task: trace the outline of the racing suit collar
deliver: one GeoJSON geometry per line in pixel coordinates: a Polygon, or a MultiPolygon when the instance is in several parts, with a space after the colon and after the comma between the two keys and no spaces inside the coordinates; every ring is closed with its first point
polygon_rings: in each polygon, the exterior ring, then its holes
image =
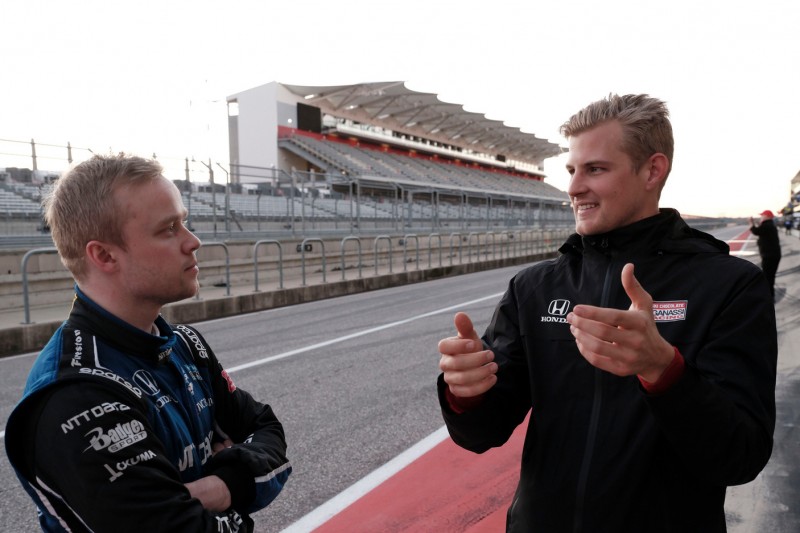
{"type": "Polygon", "coordinates": [[[109,344],[129,354],[147,359],[157,363],[166,363],[177,339],[169,323],[159,314],[155,322],[160,335],[149,334],[133,326],[107,311],[82,292],[76,284],[75,288],[76,294],[67,324],[76,329],[82,329],[96,335],[109,344]]]}

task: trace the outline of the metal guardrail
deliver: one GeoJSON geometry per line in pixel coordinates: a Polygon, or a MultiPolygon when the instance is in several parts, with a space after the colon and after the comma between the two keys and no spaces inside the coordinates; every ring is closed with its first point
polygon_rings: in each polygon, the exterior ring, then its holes
{"type": "MultiPolygon", "coordinates": [[[[568,230],[546,230],[539,229],[521,231],[517,233],[503,232],[499,235],[492,232],[470,232],[466,238],[467,244],[468,262],[472,263],[472,246],[474,238],[477,246],[477,260],[480,261],[482,236],[487,256],[489,252],[489,241],[491,237],[491,252],[493,260],[497,258],[497,247],[500,246],[500,258],[503,258],[503,245],[506,244],[507,252],[504,256],[544,253],[556,248],[572,232],[568,230]]],[[[44,247],[30,250],[24,255],[21,262],[24,317],[22,324],[31,324],[30,315],[28,264],[31,257],[38,254],[57,253],[56,247],[44,247]]],[[[254,292],[259,292],[259,267],[258,254],[260,246],[272,244],[278,247],[278,260],[279,288],[284,289],[284,262],[282,244],[276,240],[269,239],[256,241],[253,246],[253,260],[254,292]]],[[[319,242],[322,248],[322,281],[326,284],[327,257],[324,241],[320,238],[305,238],[300,246],[301,258],[302,284],[306,286],[306,243],[319,242]]],[[[363,256],[362,251],[362,236],[347,236],[341,240],[340,250],[342,274],[342,281],[346,279],[345,248],[346,242],[353,241],[357,242],[358,260],[358,277],[362,277],[363,256]]],[[[376,276],[379,268],[379,241],[387,240],[388,245],[387,255],[389,273],[393,272],[393,260],[392,237],[388,235],[377,235],[373,241],[373,248],[376,276]]],[[[435,239],[438,245],[438,267],[443,266],[443,239],[440,233],[432,233],[427,236],[428,242],[428,269],[433,266],[433,244],[435,239]]],[[[226,296],[231,295],[230,269],[230,255],[227,243],[213,241],[204,243],[201,248],[219,246],[225,250],[225,264],[226,296]]],[[[420,249],[419,236],[407,233],[403,238],[403,269],[407,272],[408,254],[408,240],[414,240],[416,259],[416,269],[420,268],[420,249]]],[[[458,246],[458,262],[463,265],[463,234],[455,232],[449,235],[449,264],[453,266],[454,256],[454,245],[458,246]]],[[[200,299],[199,289],[195,298],[200,299]]]]}
{"type": "Polygon", "coordinates": [[[341,242],[340,249],[341,263],[342,281],[346,280],[345,273],[346,269],[344,248],[346,242],[351,241],[357,242],[358,248],[358,276],[360,280],[362,277],[362,247],[361,238],[356,236],[348,236],[343,238],[341,242]]]}
{"type": "Polygon", "coordinates": [[[284,289],[283,272],[283,257],[282,246],[279,241],[269,239],[267,240],[260,240],[254,243],[253,252],[254,274],[254,292],[259,292],[259,278],[258,255],[258,248],[263,244],[274,244],[278,246],[279,262],[278,266],[279,278],[279,288],[284,289]]]}
{"type": "Polygon", "coordinates": [[[403,237],[403,271],[406,272],[407,270],[407,257],[408,239],[415,239],[416,253],[415,252],[416,259],[416,269],[419,270],[419,240],[417,235],[413,234],[408,234],[403,237]]]}
{"type": "Polygon", "coordinates": [[[486,237],[485,241],[487,249],[487,256],[488,254],[488,243],[489,237],[491,237],[492,245],[491,249],[492,251],[492,258],[493,260],[497,258],[496,249],[496,236],[494,232],[490,231],[485,233],[485,237],[486,237]]]}
{"type": "Polygon", "coordinates": [[[25,253],[21,261],[21,267],[23,287],[23,296],[24,318],[23,324],[31,324],[30,317],[29,292],[28,289],[27,266],[29,259],[34,255],[38,255],[48,253],[57,253],[57,249],[54,247],[48,247],[44,248],[39,248],[31,250],[25,253]]]}
{"type": "Polygon", "coordinates": [[[305,238],[301,244],[301,266],[302,286],[306,286],[305,260],[306,244],[313,242],[317,242],[320,243],[322,250],[322,277],[323,283],[326,283],[326,258],[325,245],[323,240],[319,238],[305,238]]]}
{"type": "Polygon", "coordinates": [[[432,241],[435,236],[438,240],[439,262],[439,267],[443,266],[442,265],[442,239],[440,233],[433,233],[428,236],[428,268],[431,268],[432,258],[432,241]]]}
{"type": "MultiPolygon", "coordinates": [[[[202,244],[200,249],[205,248],[211,247],[218,246],[223,248],[225,253],[225,262],[226,284],[225,282],[226,290],[226,295],[230,297],[230,289],[231,285],[230,280],[230,259],[229,250],[227,244],[220,242],[207,242],[202,244]]],[[[195,299],[200,300],[200,291],[199,287],[196,296],[195,294],[195,299]]]]}
{"type": "Polygon", "coordinates": [[[388,259],[389,273],[392,273],[392,264],[393,260],[392,251],[392,245],[391,236],[387,235],[380,235],[375,237],[373,249],[374,251],[374,261],[375,275],[378,275],[378,245],[379,241],[384,240],[388,241],[388,259]]]}
{"type": "Polygon", "coordinates": [[[480,260],[480,234],[477,232],[469,232],[467,239],[467,262],[472,264],[472,239],[474,235],[478,247],[477,252],[477,259],[480,260]]]}
{"type": "Polygon", "coordinates": [[[449,263],[451,267],[453,264],[453,242],[454,238],[458,238],[458,246],[459,264],[462,264],[462,254],[461,237],[461,233],[455,232],[450,234],[449,239],[449,263]]]}

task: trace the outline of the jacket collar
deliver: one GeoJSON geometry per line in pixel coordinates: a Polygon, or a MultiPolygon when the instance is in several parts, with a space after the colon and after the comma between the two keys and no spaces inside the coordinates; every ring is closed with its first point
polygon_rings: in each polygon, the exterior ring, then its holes
{"type": "Polygon", "coordinates": [[[150,360],[157,363],[163,363],[167,361],[178,339],[170,326],[159,314],[155,322],[159,331],[158,335],[149,334],[135,327],[110,313],[88,297],[75,285],[76,294],[67,324],[71,328],[83,330],[98,337],[121,352],[150,360]]]}
{"type": "Polygon", "coordinates": [[[727,244],[706,233],[689,227],[675,209],[662,208],[658,214],[606,233],[588,236],[582,236],[576,233],[571,235],[559,250],[562,254],[573,253],[583,253],[589,250],[611,255],[623,252],[629,254],[650,251],[655,252],[659,251],[677,253],[729,253],[729,248],[727,244]]]}

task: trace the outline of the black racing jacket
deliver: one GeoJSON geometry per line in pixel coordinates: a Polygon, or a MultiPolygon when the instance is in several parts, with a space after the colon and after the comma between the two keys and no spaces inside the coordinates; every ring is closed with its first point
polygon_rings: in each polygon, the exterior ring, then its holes
{"type": "Polygon", "coordinates": [[[761,257],[771,257],[780,258],[781,254],[780,241],[777,228],[773,219],[766,219],[758,226],[751,226],[750,231],[758,237],[757,244],[761,257]]]}
{"type": "Polygon", "coordinates": [[[156,322],[160,334],[148,335],[108,313],[78,290],[69,319],[60,327],[38,357],[30,373],[23,398],[9,417],[5,439],[7,454],[21,482],[37,506],[43,531],[188,532],[245,533],[253,531],[254,523],[248,515],[269,504],[281,490],[290,473],[283,428],[268,405],[261,404],[234,384],[200,334],[186,325],[171,326],[160,316],[156,322]],[[207,512],[183,484],[212,474],[221,477],[231,492],[232,506],[224,513],[207,512]],[[235,445],[213,454],[214,443],[229,438],[235,445]]]}
{"type": "Polygon", "coordinates": [[[661,214],[600,236],[584,237],[572,235],[562,247],[560,257],[528,267],[515,276],[498,305],[482,340],[494,353],[499,367],[498,380],[478,408],[458,415],[448,407],[442,375],[438,382],[440,402],[449,433],[458,445],[478,453],[503,445],[530,410],[530,418],[523,450],[520,481],[508,514],[507,531],[523,533],[544,532],[725,532],[724,502],[726,487],[753,480],[770,458],[775,420],[774,388],[776,375],[777,337],[773,302],[761,270],[749,262],[729,255],[727,244],[688,227],[674,210],[662,210],[661,214]],[[594,368],[580,354],[565,318],[577,303],[628,310],[630,301],[621,285],[621,270],[627,262],[635,264],[635,275],[654,300],[654,315],[660,334],[685,357],[685,373],[671,388],[658,396],[646,394],[636,376],[619,377],[594,368]]]}

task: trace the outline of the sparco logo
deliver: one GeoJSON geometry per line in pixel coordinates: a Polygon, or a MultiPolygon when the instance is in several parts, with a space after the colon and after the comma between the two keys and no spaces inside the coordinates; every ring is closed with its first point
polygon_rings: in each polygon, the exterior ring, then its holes
{"type": "Polygon", "coordinates": [[[542,316],[540,321],[544,322],[567,323],[566,319],[564,318],[567,314],[570,308],[571,302],[565,299],[556,299],[551,301],[548,307],[548,314],[551,316],[542,316]]]}
{"type": "Polygon", "coordinates": [[[132,392],[141,399],[142,391],[128,382],[126,380],[110,371],[98,368],[84,368],[80,368],[79,373],[89,375],[101,377],[114,381],[122,385],[132,392]]]}
{"type": "Polygon", "coordinates": [[[183,325],[178,325],[177,328],[185,333],[191,343],[193,343],[196,350],[199,356],[204,359],[208,359],[206,348],[200,340],[198,336],[195,332],[183,325]]]}

